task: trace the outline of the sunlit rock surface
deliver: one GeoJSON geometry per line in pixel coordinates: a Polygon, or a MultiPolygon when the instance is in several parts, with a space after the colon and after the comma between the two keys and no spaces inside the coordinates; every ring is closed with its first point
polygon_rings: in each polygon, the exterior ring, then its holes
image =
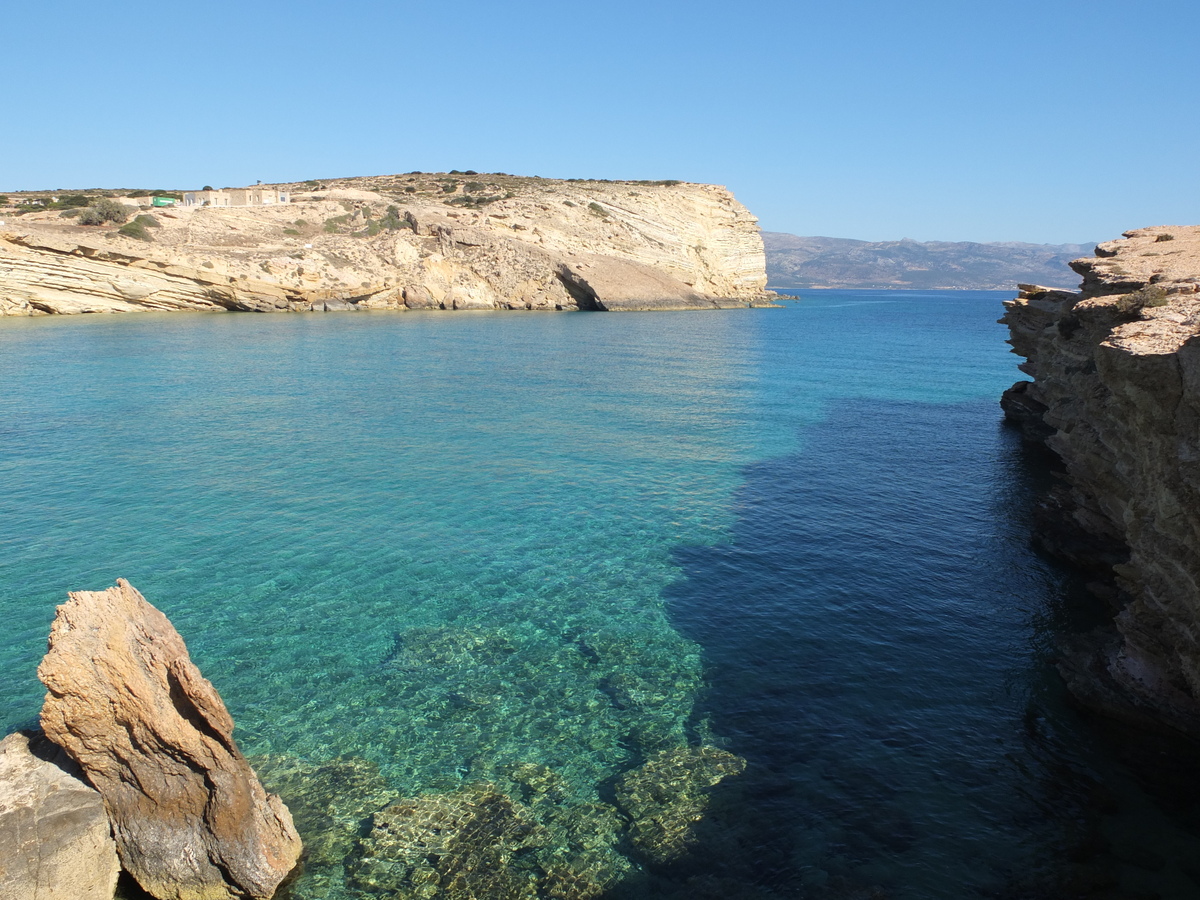
{"type": "Polygon", "coordinates": [[[83,780],[77,766],[58,748],[37,732],[15,732],[0,741],[0,898],[15,900],[111,900],[121,868],[101,795],[83,780]]]}
{"type": "Polygon", "coordinates": [[[297,861],[301,847],[290,814],[278,796],[267,794],[232,738],[233,723],[219,695],[191,661],[183,640],[165,616],[123,579],[114,587],[102,592],[75,591],[59,609],[51,629],[49,649],[37,672],[48,691],[40,718],[47,736],[66,750],[103,797],[123,865],[146,891],[163,900],[219,900],[226,897],[269,898],[297,861]]]}
{"type": "Polygon", "coordinates": [[[195,310],[277,311],[379,309],[485,310],[490,309],[690,309],[768,303],[764,247],[755,218],[724,187],[691,183],[566,181],[498,175],[410,174],[277,186],[289,192],[297,202],[260,207],[148,209],[157,227],[145,229],[149,242],[120,234],[114,227],[82,226],[51,211],[22,214],[0,227],[0,315],[195,310]]]}

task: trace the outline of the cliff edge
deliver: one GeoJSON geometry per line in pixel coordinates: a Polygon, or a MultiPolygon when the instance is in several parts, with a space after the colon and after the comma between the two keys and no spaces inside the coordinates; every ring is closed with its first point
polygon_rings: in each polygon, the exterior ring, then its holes
{"type": "Polygon", "coordinates": [[[1099,244],[1094,257],[1070,263],[1083,280],[1079,293],[1022,285],[1019,298],[1005,303],[1012,350],[1028,359],[1019,367],[1033,378],[1009,388],[1002,402],[1008,419],[1053,451],[1064,464],[1063,481],[1041,503],[1038,539],[1045,548],[1099,576],[1098,592],[1113,604],[1115,630],[1083,638],[1065,653],[1060,668],[1074,696],[1088,707],[1138,725],[1166,728],[1200,741],[1200,226],[1148,228],[1127,232],[1122,239],[1099,244]]]}
{"type": "Polygon", "coordinates": [[[690,309],[769,304],[763,244],[755,218],[723,187],[691,183],[566,181],[504,175],[413,173],[268,186],[292,201],[270,205],[150,208],[150,197],[122,199],[143,225],[132,229],[82,225],[66,211],[32,211],[0,225],[0,316],[177,310],[262,312],[349,309],[690,309]]]}

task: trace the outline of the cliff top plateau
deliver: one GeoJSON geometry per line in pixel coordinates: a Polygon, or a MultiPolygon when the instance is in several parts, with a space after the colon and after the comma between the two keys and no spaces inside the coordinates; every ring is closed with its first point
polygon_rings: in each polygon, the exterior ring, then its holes
{"type": "Polygon", "coordinates": [[[676,182],[570,181],[470,173],[425,173],[338,179],[175,194],[177,205],[157,207],[150,191],[100,199],[97,192],[10,195],[0,221],[0,316],[153,310],[510,309],[696,309],[769,303],[763,247],[756,220],[724,187],[676,182]]]}

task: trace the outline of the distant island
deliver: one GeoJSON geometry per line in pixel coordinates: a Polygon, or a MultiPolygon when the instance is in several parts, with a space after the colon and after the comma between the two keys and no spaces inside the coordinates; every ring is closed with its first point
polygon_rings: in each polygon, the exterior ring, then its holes
{"type": "Polygon", "coordinates": [[[1070,260],[1092,255],[1095,244],[1037,244],[1014,242],[983,243],[967,242],[920,242],[907,239],[879,242],[839,238],[799,236],[777,232],[763,232],[769,287],[778,291],[810,288],[1015,290],[1017,283],[1033,283],[1070,289],[1078,286],[1068,267],[1070,260]]]}

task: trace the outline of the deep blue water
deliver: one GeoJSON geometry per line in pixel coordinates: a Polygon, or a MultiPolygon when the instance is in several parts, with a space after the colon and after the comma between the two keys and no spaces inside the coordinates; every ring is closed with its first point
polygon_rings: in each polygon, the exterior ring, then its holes
{"type": "MultiPolygon", "coordinates": [[[[1194,809],[1159,803],[1115,757],[1109,742],[1065,707],[1048,659],[1081,602],[1071,578],[1029,550],[1030,453],[1002,424],[996,399],[1019,375],[997,323],[1003,293],[825,292],[776,309],[626,315],[530,314],[151,315],[0,321],[0,610],[8,634],[0,648],[0,723],[6,731],[35,720],[42,693],[34,673],[55,607],[71,589],[100,589],[125,576],[170,617],[234,714],[242,747],[266,768],[352,759],[398,797],[446,795],[477,782],[517,791],[520,766],[544,766],[557,777],[556,810],[598,823],[621,777],[658,753],[708,744],[746,759],[746,772],[717,786],[686,858],[656,865],[589,824],[612,896],[918,897],[1198,896],[1200,885],[1185,870],[1200,854],[1194,809]]],[[[295,887],[297,897],[344,897],[349,868],[327,859],[295,887]]]]}

